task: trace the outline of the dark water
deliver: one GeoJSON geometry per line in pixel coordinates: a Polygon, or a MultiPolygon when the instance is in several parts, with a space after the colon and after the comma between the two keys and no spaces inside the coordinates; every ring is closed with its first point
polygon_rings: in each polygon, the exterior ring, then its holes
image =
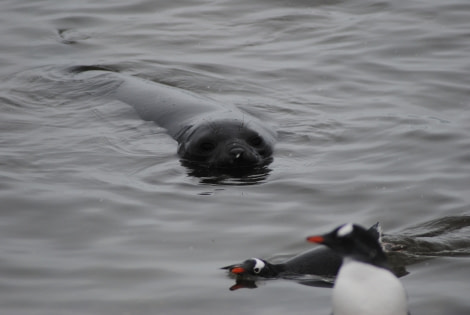
{"type": "Polygon", "coordinates": [[[283,280],[258,282],[258,289],[228,291],[234,281],[218,268],[254,256],[270,258],[295,254],[312,246],[303,242],[306,235],[324,231],[350,220],[368,226],[380,220],[384,230],[409,245],[407,274],[402,280],[407,290],[412,314],[470,314],[470,230],[468,222],[470,207],[470,4],[467,0],[445,1],[170,1],[23,1],[3,0],[0,5],[0,203],[0,314],[330,314],[330,290],[283,280]],[[171,84],[269,116],[277,125],[280,137],[270,175],[252,186],[234,180],[212,185],[188,173],[176,156],[176,144],[159,126],[140,120],[129,106],[94,96],[99,87],[69,89],[73,81],[64,69],[73,65],[102,65],[155,81],[171,84]]]}

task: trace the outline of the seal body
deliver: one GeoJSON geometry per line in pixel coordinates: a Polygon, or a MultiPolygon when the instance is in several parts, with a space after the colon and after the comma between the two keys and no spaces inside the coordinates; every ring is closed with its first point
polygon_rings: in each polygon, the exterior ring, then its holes
{"type": "Polygon", "coordinates": [[[269,126],[257,118],[240,110],[232,105],[222,104],[212,99],[178,88],[135,77],[112,72],[94,70],[95,75],[103,75],[103,80],[119,80],[120,82],[110,94],[117,99],[134,107],[137,112],[142,119],[152,121],[164,128],[178,143],[178,155],[185,161],[196,165],[214,168],[247,168],[265,165],[271,162],[273,150],[276,139],[276,132],[269,126]]]}

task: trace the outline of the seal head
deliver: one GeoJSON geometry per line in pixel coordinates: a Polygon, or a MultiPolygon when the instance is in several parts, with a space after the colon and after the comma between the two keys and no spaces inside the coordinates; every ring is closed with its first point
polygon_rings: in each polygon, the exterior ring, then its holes
{"type": "Polygon", "coordinates": [[[244,168],[260,166],[268,164],[272,161],[272,156],[275,139],[275,133],[259,124],[252,121],[248,123],[235,119],[213,120],[191,125],[182,132],[177,138],[179,144],[178,149],[178,155],[183,159],[199,165],[214,168],[244,168]]]}

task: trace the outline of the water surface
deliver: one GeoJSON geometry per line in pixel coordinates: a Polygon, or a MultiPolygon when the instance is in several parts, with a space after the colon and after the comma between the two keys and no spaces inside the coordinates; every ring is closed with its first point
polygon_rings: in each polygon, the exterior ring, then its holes
{"type": "Polygon", "coordinates": [[[4,1],[0,4],[1,44],[0,65],[0,251],[0,309],[2,314],[291,314],[330,314],[330,289],[305,286],[289,280],[260,281],[256,290],[228,291],[234,281],[218,268],[253,256],[268,258],[292,255],[312,246],[303,242],[306,235],[324,232],[348,220],[367,225],[380,221],[385,231],[395,235],[411,233],[414,238],[434,228],[424,223],[434,219],[449,232],[424,236],[430,244],[451,244],[446,249],[431,253],[432,259],[416,261],[402,280],[408,292],[411,314],[468,314],[470,229],[462,223],[470,208],[470,5],[465,1],[171,1],[4,1]],[[140,120],[129,106],[95,96],[97,87],[69,86],[73,80],[65,69],[77,65],[104,65],[127,74],[173,85],[268,116],[275,124],[280,136],[269,176],[251,185],[233,179],[215,185],[189,173],[176,157],[176,143],[159,126],[140,120]],[[447,226],[446,217],[458,218],[447,226]]]}

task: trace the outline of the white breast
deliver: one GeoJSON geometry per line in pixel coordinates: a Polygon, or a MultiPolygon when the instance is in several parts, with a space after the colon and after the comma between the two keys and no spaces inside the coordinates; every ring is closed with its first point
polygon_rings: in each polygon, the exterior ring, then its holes
{"type": "Polygon", "coordinates": [[[333,315],[370,315],[408,315],[406,294],[400,281],[388,270],[364,263],[348,259],[345,259],[336,280],[333,292],[333,315]]]}

